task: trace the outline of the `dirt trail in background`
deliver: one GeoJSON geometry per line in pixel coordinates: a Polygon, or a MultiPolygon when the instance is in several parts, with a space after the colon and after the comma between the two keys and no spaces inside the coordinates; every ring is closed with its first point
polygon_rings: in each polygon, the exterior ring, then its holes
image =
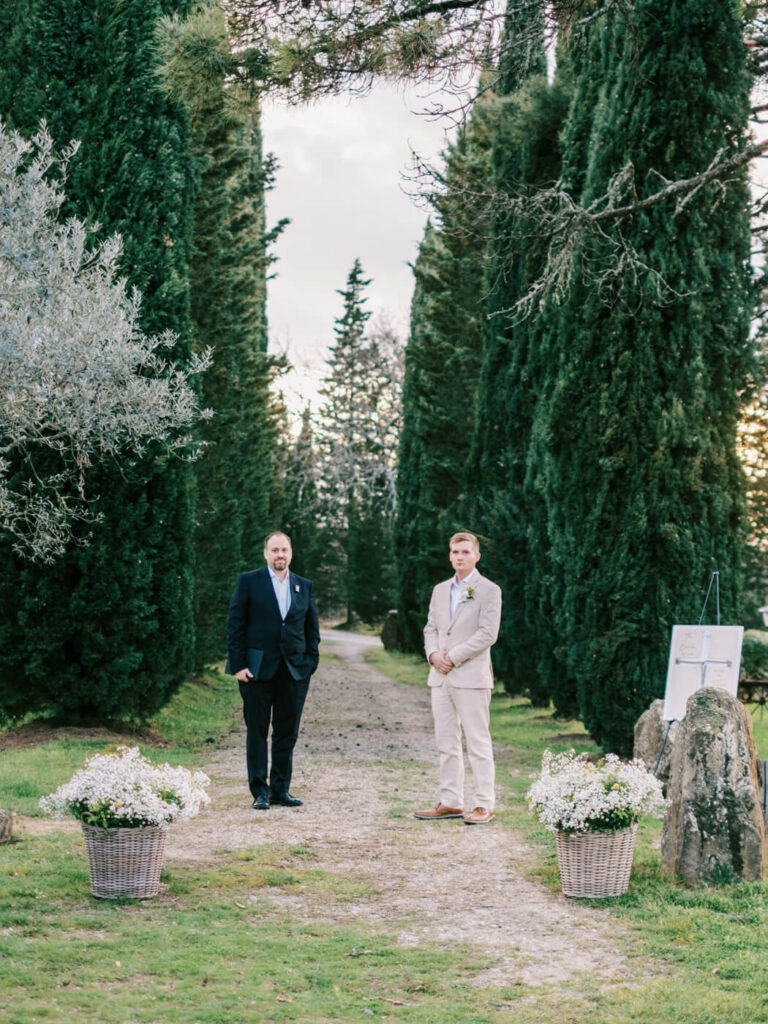
{"type": "MultiPolygon", "coordinates": [[[[191,822],[172,826],[166,859],[172,863],[206,862],[222,850],[242,849],[264,843],[285,847],[310,847],[311,867],[365,880],[364,896],[331,903],[312,893],[258,890],[258,902],[300,918],[344,922],[369,922],[397,935],[404,946],[433,943],[470,945],[487,955],[488,968],[475,981],[494,986],[578,983],[579,976],[627,980],[628,962],[616,949],[617,922],[601,909],[572,903],[525,879],[525,867],[535,856],[499,818],[489,826],[469,827],[459,820],[420,822],[409,816],[412,809],[436,803],[437,762],[433,744],[428,691],[392,682],[364,662],[365,648],[377,639],[333,632],[324,633],[323,651],[337,656],[338,662],[322,666],[311,683],[295,758],[292,792],[306,801],[300,809],[272,808],[267,812],[252,811],[245,778],[244,729],[232,733],[205,769],[211,778],[212,807],[191,822]]],[[[499,779],[516,768],[501,747],[496,765],[499,779]]]]}

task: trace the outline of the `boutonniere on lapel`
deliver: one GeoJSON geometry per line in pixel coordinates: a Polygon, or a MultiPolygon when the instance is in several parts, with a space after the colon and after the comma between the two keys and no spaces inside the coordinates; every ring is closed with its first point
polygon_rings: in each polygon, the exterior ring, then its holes
{"type": "Polygon", "coordinates": [[[475,596],[475,588],[472,586],[468,586],[463,593],[462,599],[462,603],[474,600],[475,596]]]}
{"type": "Polygon", "coordinates": [[[297,584],[295,584],[294,587],[294,592],[296,593],[300,593],[300,586],[297,584]]]}

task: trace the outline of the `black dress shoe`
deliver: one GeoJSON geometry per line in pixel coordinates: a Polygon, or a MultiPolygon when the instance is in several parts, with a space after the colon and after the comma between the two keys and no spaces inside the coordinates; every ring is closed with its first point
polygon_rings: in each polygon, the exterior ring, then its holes
{"type": "Polygon", "coordinates": [[[272,794],[269,801],[274,805],[280,805],[288,807],[297,807],[302,805],[303,801],[286,792],[283,794],[272,794]]]}
{"type": "Polygon", "coordinates": [[[270,806],[270,800],[268,794],[259,794],[253,801],[252,808],[258,810],[268,810],[270,806]]]}

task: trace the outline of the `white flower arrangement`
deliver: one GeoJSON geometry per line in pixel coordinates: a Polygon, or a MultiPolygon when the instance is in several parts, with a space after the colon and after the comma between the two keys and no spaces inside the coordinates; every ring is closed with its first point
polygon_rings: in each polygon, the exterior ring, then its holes
{"type": "Polygon", "coordinates": [[[629,827],[644,813],[658,814],[664,806],[661,783],[640,761],[623,762],[613,753],[596,763],[589,762],[584,755],[576,755],[574,750],[556,755],[548,750],[543,753],[541,777],[529,788],[526,798],[530,808],[549,831],[578,833],[614,831],[629,827]]]}
{"type": "Polygon", "coordinates": [[[141,755],[137,747],[123,747],[113,753],[97,754],[87,760],[84,767],[54,793],[40,799],[40,807],[46,813],[57,816],[72,815],[86,824],[106,828],[137,828],[147,826],[166,826],[175,821],[193,818],[210,800],[205,788],[211,780],[203,773],[165,764],[154,764],[141,755]]]}

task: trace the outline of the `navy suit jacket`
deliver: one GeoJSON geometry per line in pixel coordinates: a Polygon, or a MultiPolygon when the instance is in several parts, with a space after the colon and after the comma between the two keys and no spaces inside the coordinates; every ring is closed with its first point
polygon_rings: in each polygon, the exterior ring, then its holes
{"type": "Polygon", "coordinates": [[[269,571],[266,566],[261,569],[243,573],[238,578],[230,604],[227,627],[228,653],[227,671],[234,675],[242,669],[248,667],[248,648],[263,652],[258,678],[267,680],[275,676],[283,658],[293,678],[300,680],[307,679],[316,670],[319,659],[319,623],[312,582],[289,571],[290,606],[284,621],[281,616],[269,571]]]}

